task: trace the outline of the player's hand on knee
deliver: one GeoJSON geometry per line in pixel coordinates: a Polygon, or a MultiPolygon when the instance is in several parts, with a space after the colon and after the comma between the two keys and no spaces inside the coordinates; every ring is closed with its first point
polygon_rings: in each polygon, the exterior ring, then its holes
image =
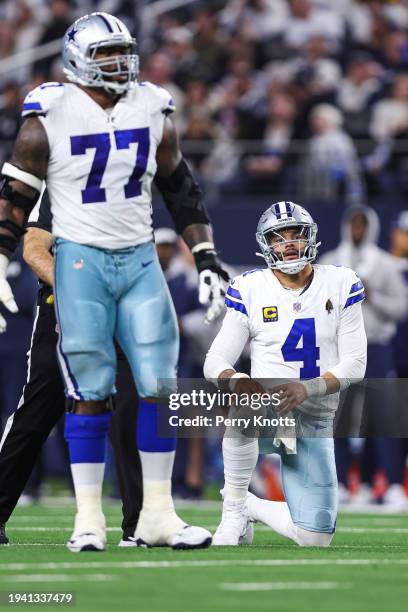
{"type": "Polygon", "coordinates": [[[300,382],[290,382],[292,383],[282,384],[270,389],[273,394],[277,393],[280,399],[280,403],[277,409],[279,416],[283,416],[287,414],[297,407],[307,399],[308,395],[306,387],[300,382]]]}
{"type": "Polygon", "coordinates": [[[224,311],[224,303],[226,291],[226,284],[228,280],[228,274],[220,268],[220,270],[216,272],[209,269],[203,270],[199,275],[199,300],[201,304],[209,306],[206,313],[205,322],[209,324],[216,320],[224,311]]]}
{"type": "MultiPolygon", "coordinates": [[[[6,275],[9,262],[8,258],[4,255],[0,254],[0,301],[5,307],[8,310],[12,313],[18,312],[18,308],[16,303],[10,286],[6,279],[6,275]]],[[[3,333],[6,329],[6,322],[4,318],[0,313],[0,333],[3,333]]]]}

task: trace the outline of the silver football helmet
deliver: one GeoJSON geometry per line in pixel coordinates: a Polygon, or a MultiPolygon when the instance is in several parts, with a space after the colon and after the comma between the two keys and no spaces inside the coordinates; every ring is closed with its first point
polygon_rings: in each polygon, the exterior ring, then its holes
{"type": "Polygon", "coordinates": [[[288,274],[297,274],[309,263],[316,259],[318,246],[322,243],[316,243],[317,233],[317,226],[310,214],[303,208],[295,203],[282,201],[271,205],[262,215],[257,226],[256,239],[262,252],[256,254],[264,258],[269,268],[276,269],[288,274]],[[280,245],[291,244],[298,244],[299,257],[286,262],[281,254],[275,252],[271,241],[273,237],[278,239],[280,245]],[[285,240],[281,234],[281,230],[295,227],[299,228],[299,237],[294,240],[285,240]]]}
{"type": "Polygon", "coordinates": [[[64,37],[62,55],[64,71],[70,81],[88,87],[102,88],[111,93],[121,94],[133,87],[139,73],[139,59],[136,52],[137,44],[125,24],[115,17],[103,12],[96,12],[84,16],[75,21],[67,31],[64,37]],[[119,46],[124,48],[123,53],[97,59],[95,54],[103,48],[119,46]]]}

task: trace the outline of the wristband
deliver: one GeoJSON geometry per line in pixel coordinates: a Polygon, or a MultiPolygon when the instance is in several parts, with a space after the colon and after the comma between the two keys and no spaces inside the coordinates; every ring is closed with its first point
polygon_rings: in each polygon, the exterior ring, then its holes
{"type": "Polygon", "coordinates": [[[236,373],[232,375],[229,379],[229,390],[234,391],[235,386],[238,380],[242,378],[250,378],[250,376],[245,373],[241,372],[236,372],[236,373]]]}
{"type": "Polygon", "coordinates": [[[202,242],[200,243],[195,245],[191,250],[191,251],[193,255],[198,252],[204,250],[209,250],[207,249],[214,250],[215,248],[214,243],[210,242],[202,242]]]}
{"type": "Polygon", "coordinates": [[[327,385],[325,379],[322,377],[318,377],[312,379],[301,381],[305,387],[308,395],[308,397],[320,397],[326,395],[327,391],[327,385]]]}

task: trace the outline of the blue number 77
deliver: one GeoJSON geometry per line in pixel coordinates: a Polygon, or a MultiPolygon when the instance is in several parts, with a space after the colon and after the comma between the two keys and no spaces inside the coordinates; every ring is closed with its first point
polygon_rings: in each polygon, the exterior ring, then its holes
{"type": "MultiPolygon", "coordinates": [[[[106,194],[105,189],[101,187],[103,176],[107,166],[111,145],[108,133],[101,133],[71,137],[71,155],[84,155],[87,149],[95,148],[95,154],[88,177],[85,189],[81,190],[82,196],[82,201],[84,204],[100,202],[106,202],[106,194]]],[[[137,128],[139,129],[119,130],[115,132],[115,140],[117,149],[127,149],[131,143],[138,143],[135,165],[127,183],[124,187],[125,197],[128,198],[135,197],[141,194],[141,179],[146,169],[148,160],[150,144],[149,137],[149,128],[137,128]]]]}

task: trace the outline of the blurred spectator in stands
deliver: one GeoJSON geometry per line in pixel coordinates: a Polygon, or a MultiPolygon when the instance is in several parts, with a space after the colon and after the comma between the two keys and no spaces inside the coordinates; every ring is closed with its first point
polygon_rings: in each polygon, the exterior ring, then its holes
{"type": "MultiPolygon", "coordinates": [[[[364,284],[366,297],[362,307],[368,344],[366,379],[390,379],[395,376],[395,363],[392,346],[392,340],[396,332],[397,323],[406,315],[407,307],[404,283],[393,258],[385,251],[377,246],[380,228],[378,214],[368,206],[353,209],[347,213],[342,225],[342,240],[336,249],[325,254],[319,259],[320,263],[346,266],[356,271],[364,284]]],[[[401,485],[401,478],[398,439],[383,438],[385,431],[396,425],[388,420],[392,418],[392,386],[380,381],[378,385],[366,388],[363,418],[361,426],[361,434],[365,439],[362,463],[362,484],[356,500],[367,503],[372,500],[372,481],[374,469],[384,470],[389,485],[401,485]]],[[[347,482],[347,473],[350,462],[350,450],[347,439],[336,440],[336,449],[339,482],[346,486],[347,482]]]]}
{"type": "Polygon", "coordinates": [[[30,342],[34,317],[35,301],[38,287],[35,277],[23,260],[20,248],[10,264],[7,273],[7,278],[14,294],[20,311],[16,314],[12,315],[0,305],[1,313],[7,321],[7,330],[0,338],[0,425],[3,426],[8,417],[16,408],[27,378],[27,352],[30,346],[30,342]]]}
{"type": "Polygon", "coordinates": [[[10,21],[0,21],[0,59],[7,59],[13,53],[15,41],[15,29],[14,24],[10,21]]]}
{"type": "Polygon", "coordinates": [[[0,99],[0,164],[7,160],[11,154],[12,148],[21,122],[20,103],[20,90],[18,84],[14,81],[8,81],[4,87],[0,99]]]}
{"type": "Polygon", "coordinates": [[[114,15],[121,20],[125,22],[131,32],[135,34],[135,23],[137,20],[137,13],[143,3],[139,0],[74,0],[74,2],[71,1],[71,5],[76,4],[76,17],[77,17],[97,11],[104,12],[114,15]]]}
{"type": "Polygon", "coordinates": [[[264,121],[264,104],[267,80],[264,74],[255,70],[252,60],[235,57],[230,61],[227,74],[215,89],[211,97],[212,103],[217,111],[217,116],[230,135],[238,139],[248,139],[255,140],[261,137],[264,121]]]}
{"type": "Polygon", "coordinates": [[[393,85],[391,97],[381,100],[374,105],[370,126],[370,133],[376,145],[373,152],[365,158],[364,162],[368,175],[377,179],[383,186],[383,191],[388,191],[396,187],[403,193],[408,193],[408,149],[407,145],[408,131],[408,72],[398,74],[393,85]],[[392,175],[388,177],[379,173],[384,170],[391,171],[392,175]]]}
{"type": "Polygon", "coordinates": [[[278,193],[282,190],[287,191],[282,184],[287,164],[290,159],[290,147],[294,131],[294,122],[296,115],[296,107],[294,99],[284,92],[278,92],[270,96],[268,113],[262,140],[260,154],[246,156],[243,160],[243,168],[246,180],[246,190],[250,193],[278,193]]]}
{"type": "Polygon", "coordinates": [[[393,85],[391,97],[379,101],[374,106],[370,130],[372,136],[377,142],[389,140],[396,137],[401,132],[406,132],[408,125],[408,71],[397,76],[393,85]]]}
{"type": "Polygon", "coordinates": [[[391,73],[390,76],[392,77],[394,72],[395,73],[408,70],[408,36],[407,31],[399,30],[390,32],[385,38],[381,46],[378,50],[378,55],[381,62],[391,73]]]}
{"type": "Polygon", "coordinates": [[[200,112],[196,110],[194,113],[190,113],[182,132],[182,137],[183,141],[187,141],[184,146],[183,149],[187,158],[192,165],[195,171],[201,174],[203,170],[203,165],[213,148],[217,135],[217,131],[216,126],[206,112],[200,112]]]}
{"type": "Polygon", "coordinates": [[[199,64],[197,54],[193,46],[193,36],[191,30],[186,27],[173,27],[164,33],[165,41],[165,45],[162,51],[167,54],[171,61],[174,68],[173,77],[175,84],[183,90],[188,80],[195,78],[203,78],[203,69],[199,64]]]}
{"type": "Polygon", "coordinates": [[[404,286],[394,260],[387,252],[377,246],[380,230],[379,217],[373,209],[368,207],[361,207],[350,210],[345,216],[342,226],[342,240],[336,249],[322,255],[319,262],[327,264],[343,265],[356,271],[365,285],[366,299],[363,304],[363,311],[369,347],[367,373],[370,369],[381,370],[385,377],[395,369],[389,344],[396,331],[396,324],[405,314],[407,309],[404,286]]]}
{"type": "Polygon", "coordinates": [[[186,85],[184,92],[184,99],[185,103],[183,111],[183,115],[180,121],[182,131],[184,129],[183,124],[185,124],[191,116],[195,116],[199,114],[210,116],[214,113],[214,105],[210,99],[209,94],[209,88],[206,83],[199,79],[191,79],[186,85]]]}
{"type": "MultiPolygon", "coordinates": [[[[72,12],[69,0],[50,0],[50,18],[46,25],[38,42],[39,45],[43,45],[55,40],[61,39],[72,22],[72,12]]],[[[43,81],[50,81],[50,67],[54,59],[60,56],[60,49],[55,54],[44,59],[36,61],[34,65],[34,73],[43,75],[43,81]]]]}
{"type": "Polygon", "coordinates": [[[344,77],[337,82],[337,90],[336,101],[343,113],[345,129],[354,138],[367,138],[369,131],[369,124],[371,116],[371,112],[370,108],[382,89],[382,85],[381,78],[383,70],[380,64],[374,60],[372,55],[364,51],[360,51],[352,54],[349,59],[344,77]]]}
{"type": "Polygon", "coordinates": [[[140,81],[149,81],[169,91],[176,107],[176,111],[172,116],[177,124],[182,113],[184,102],[184,92],[173,82],[173,76],[175,65],[171,60],[169,56],[161,52],[157,52],[148,57],[147,60],[142,68],[142,72],[140,77],[140,81]]]}
{"type": "Polygon", "coordinates": [[[349,0],[346,13],[353,40],[360,45],[370,46],[375,41],[376,37],[382,40],[381,34],[387,28],[408,27],[408,12],[407,8],[404,4],[404,0],[394,0],[391,2],[384,2],[380,0],[349,0]]]}
{"type": "Polygon", "coordinates": [[[324,97],[326,102],[331,99],[341,77],[341,71],[338,63],[330,57],[330,51],[328,41],[326,37],[321,35],[314,35],[307,40],[301,50],[301,54],[288,62],[292,70],[292,76],[293,86],[299,89],[297,97],[302,93],[304,97],[319,99],[322,103],[324,97]]]}
{"type": "Polygon", "coordinates": [[[307,40],[299,53],[283,61],[273,61],[268,63],[265,68],[269,81],[275,88],[278,84],[289,90],[299,104],[303,106],[306,112],[310,106],[323,102],[334,102],[334,94],[341,76],[341,70],[338,64],[330,55],[327,38],[320,36],[313,36],[307,40]]]}
{"type": "MultiPolygon", "coordinates": [[[[406,302],[408,306],[408,210],[404,210],[397,216],[392,225],[390,236],[390,252],[396,259],[396,263],[402,274],[404,279],[406,291],[406,302]]],[[[398,378],[404,378],[408,379],[408,312],[407,315],[398,325],[396,334],[393,343],[396,366],[396,370],[398,378]]]]}
{"type": "Polygon", "coordinates": [[[310,124],[313,135],[308,143],[303,166],[303,183],[301,187],[302,193],[307,200],[333,201],[343,197],[348,205],[357,204],[362,201],[364,194],[364,187],[360,171],[360,164],[354,144],[350,137],[342,128],[343,117],[340,111],[335,107],[327,104],[320,104],[313,108],[310,117],[310,124]]]}
{"type": "MultiPolygon", "coordinates": [[[[17,0],[16,5],[16,14],[14,22],[15,28],[15,42],[13,52],[15,54],[26,51],[30,51],[37,46],[42,30],[41,12],[32,0],[17,0]]],[[[17,79],[22,85],[28,79],[31,72],[31,65],[26,65],[13,70],[13,78],[17,79]]]]}
{"type": "Polygon", "coordinates": [[[325,36],[329,42],[330,49],[335,52],[339,51],[345,35],[345,22],[341,14],[332,7],[315,4],[310,0],[288,0],[290,11],[290,16],[286,26],[284,35],[285,41],[289,48],[293,50],[297,50],[302,47],[311,37],[316,35],[325,36]]]}
{"type": "MultiPolygon", "coordinates": [[[[401,434],[405,439],[398,440],[394,453],[399,453],[399,468],[400,472],[398,482],[403,482],[408,451],[408,353],[407,349],[408,341],[408,314],[404,319],[398,323],[397,330],[393,340],[393,344],[396,372],[398,379],[399,389],[397,401],[399,407],[398,412],[400,419],[399,423],[401,434]]],[[[397,265],[403,277],[406,291],[406,301],[408,305],[408,210],[403,210],[393,221],[390,234],[390,252],[395,257],[397,265]]],[[[408,503],[399,486],[391,486],[386,493],[386,502],[395,504],[399,500],[404,507],[408,503]]]]}
{"type": "Polygon", "coordinates": [[[267,41],[272,37],[282,34],[287,24],[288,14],[288,8],[286,0],[230,0],[222,11],[220,17],[220,22],[222,26],[235,33],[238,32],[244,39],[260,42],[267,41]]]}
{"type": "Polygon", "coordinates": [[[226,41],[225,37],[218,28],[217,17],[211,9],[201,8],[196,13],[192,25],[193,33],[193,47],[196,53],[198,62],[202,71],[202,77],[208,83],[212,83],[220,79],[225,72],[226,59],[227,61],[225,46],[226,41]]]}

